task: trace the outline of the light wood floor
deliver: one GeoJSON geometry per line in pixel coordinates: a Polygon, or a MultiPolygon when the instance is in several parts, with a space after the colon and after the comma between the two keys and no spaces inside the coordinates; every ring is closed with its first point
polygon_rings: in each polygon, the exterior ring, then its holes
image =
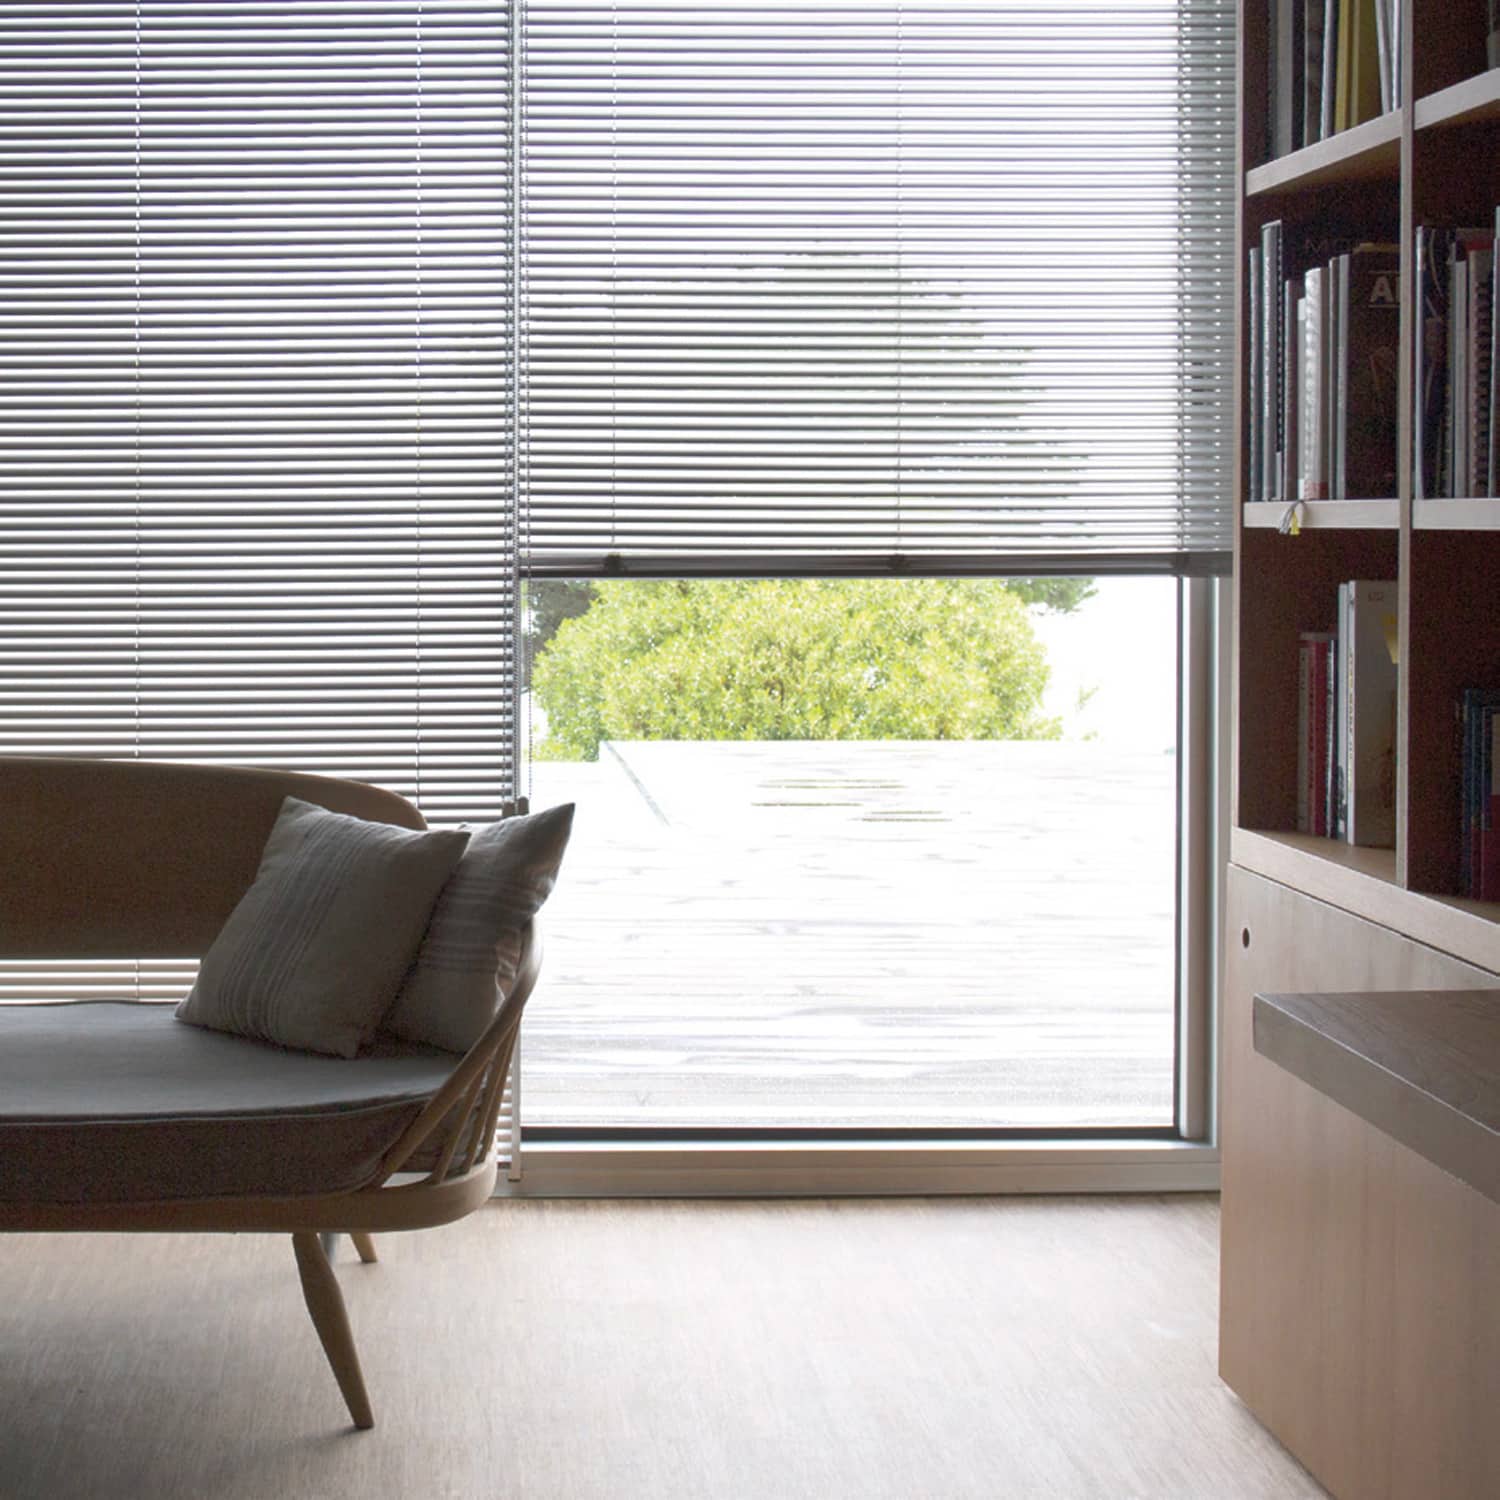
{"type": "Polygon", "coordinates": [[[379,1423],[368,1435],[353,1432],[303,1311],[289,1241],[263,1237],[0,1237],[0,1495],[6,1500],[198,1499],[511,1499],[920,1500],[1097,1497],[1101,1500],[1260,1500],[1322,1493],[1215,1378],[1217,1201],[1203,1197],[793,1202],[499,1202],[452,1228],[381,1240],[383,1263],[362,1268],[345,1241],[339,1264],[379,1423]]]}

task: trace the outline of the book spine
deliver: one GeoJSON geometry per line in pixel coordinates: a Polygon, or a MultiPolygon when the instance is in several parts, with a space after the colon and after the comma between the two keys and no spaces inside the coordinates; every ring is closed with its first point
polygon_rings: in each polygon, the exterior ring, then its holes
{"type": "Polygon", "coordinates": [[[1332,638],[1329,632],[1300,632],[1299,643],[1297,829],[1323,837],[1327,835],[1328,713],[1329,694],[1328,673],[1329,650],[1332,638]]]}
{"type": "Polygon", "coordinates": [[[1465,425],[1467,378],[1464,334],[1467,323],[1466,296],[1467,279],[1463,266],[1464,249],[1460,237],[1455,236],[1449,246],[1447,347],[1448,377],[1445,407],[1444,457],[1446,462],[1446,480],[1442,493],[1450,497],[1461,497],[1467,493],[1464,459],[1467,449],[1465,425]]]}
{"type": "Polygon", "coordinates": [[[1339,584],[1336,621],[1335,662],[1337,676],[1335,705],[1336,715],[1333,742],[1334,767],[1333,774],[1333,837],[1343,840],[1347,835],[1347,787],[1348,743],[1350,733],[1347,616],[1348,584],[1339,584]]]}
{"type": "Polygon", "coordinates": [[[1328,497],[1325,413],[1327,405],[1324,364],[1324,269],[1316,267],[1305,272],[1303,306],[1303,380],[1301,445],[1303,480],[1301,495],[1303,499],[1320,500],[1328,497]]]}
{"type": "Polygon", "coordinates": [[[1303,142],[1305,146],[1317,143],[1323,137],[1322,120],[1323,50],[1326,26],[1327,0],[1305,0],[1303,38],[1303,142]]]}
{"type": "Polygon", "coordinates": [[[1377,22],[1377,0],[1354,0],[1353,10],[1355,31],[1350,44],[1351,80],[1349,94],[1349,125],[1353,126],[1379,117],[1382,112],[1381,72],[1377,22]]]}
{"type": "Polygon", "coordinates": [[[1265,347],[1262,305],[1263,297],[1262,250],[1258,245],[1249,249],[1247,279],[1249,338],[1250,343],[1248,409],[1249,480],[1247,494],[1249,501],[1261,501],[1267,498],[1264,487],[1264,415],[1265,347]]]}
{"type": "Polygon", "coordinates": [[[1330,451],[1330,496],[1337,499],[1349,498],[1347,463],[1348,435],[1348,395],[1349,349],[1348,345],[1350,257],[1347,253],[1334,257],[1330,265],[1332,279],[1330,347],[1331,357],[1329,441],[1330,451]]]}
{"type": "Polygon", "coordinates": [[[1500,712],[1491,704],[1483,711],[1481,736],[1482,746],[1481,774],[1482,820],[1479,900],[1490,902],[1500,900],[1500,816],[1500,785],[1496,782],[1500,770],[1500,756],[1497,752],[1497,738],[1500,734],[1500,712]]]}
{"type": "Polygon", "coordinates": [[[1340,132],[1348,128],[1352,122],[1350,112],[1351,48],[1356,0],[1338,0],[1337,56],[1335,66],[1334,131],[1340,132]]]}
{"type": "Polygon", "coordinates": [[[1373,0],[1377,50],[1381,112],[1388,112],[1392,107],[1391,86],[1393,81],[1392,68],[1393,51],[1390,30],[1391,19],[1388,7],[1388,0],[1373,0]]]}
{"type": "Polygon", "coordinates": [[[1468,367],[1469,371],[1468,418],[1469,453],[1468,457],[1469,493],[1480,496],[1488,493],[1489,477],[1492,306],[1491,295],[1495,256],[1492,247],[1473,251],[1468,258],[1468,367]]]}
{"type": "Polygon", "coordinates": [[[1320,136],[1326,139],[1336,131],[1335,119],[1337,52],[1339,41],[1339,14],[1340,0],[1325,0],[1322,64],[1320,136]]]}
{"type": "Polygon", "coordinates": [[[1476,892],[1474,877],[1474,844],[1475,840],[1474,797],[1473,731],[1475,712],[1472,693],[1466,690],[1460,696],[1458,712],[1460,755],[1460,848],[1459,883],[1460,895],[1473,898],[1476,892]]]}
{"type": "Polygon", "coordinates": [[[1343,445],[1344,495],[1359,498],[1394,497],[1397,493],[1399,329],[1400,316],[1399,251],[1389,246],[1361,246],[1349,255],[1345,331],[1347,387],[1342,405],[1346,439],[1343,445]]]}
{"type": "Polygon", "coordinates": [[[1283,288],[1281,242],[1282,226],[1279,220],[1263,225],[1261,250],[1262,264],[1262,346],[1264,354],[1264,378],[1262,385],[1263,459],[1263,499],[1272,500],[1283,499],[1284,492],[1278,488],[1281,474],[1282,437],[1280,429],[1282,410],[1281,376],[1283,368],[1282,331],[1282,312],[1283,288]]]}
{"type": "Polygon", "coordinates": [[[1321,654],[1323,679],[1322,782],[1321,820],[1314,831],[1326,837],[1335,836],[1336,752],[1335,742],[1338,680],[1336,636],[1330,632],[1321,654]]]}
{"type": "Polygon", "coordinates": [[[1388,0],[1391,7],[1391,110],[1400,110],[1401,102],[1405,97],[1403,79],[1401,75],[1401,6],[1404,0],[1388,0]]]}
{"type": "Polygon", "coordinates": [[[1277,158],[1296,149],[1302,138],[1303,0],[1271,0],[1273,15],[1270,52],[1272,123],[1272,154],[1277,158]]]}
{"type": "MultiPolygon", "coordinates": [[[[1489,326],[1488,389],[1485,394],[1488,441],[1485,458],[1483,494],[1494,498],[1500,490],[1496,488],[1500,475],[1500,406],[1500,322],[1494,315],[1500,292],[1500,254],[1492,251],[1489,299],[1489,326]]],[[[1495,220],[1495,245],[1500,248],[1500,207],[1496,208],[1495,220]]]]}
{"type": "Polygon", "coordinates": [[[1314,704],[1314,643],[1304,634],[1298,641],[1298,737],[1296,826],[1297,832],[1312,833],[1314,796],[1316,714],[1314,704]]]}
{"type": "Polygon", "coordinates": [[[1394,650],[1397,628],[1397,588],[1394,582],[1358,580],[1345,587],[1345,645],[1347,669],[1346,812],[1348,842],[1373,847],[1392,847],[1395,833],[1395,725],[1397,682],[1394,650]]]}
{"type": "Polygon", "coordinates": [[[1446,370],[1446,328],[1447,302],[1443,248],[1439,231],[1419,226],[1415,238],[1415,272],[1418,289],[1418,307],[1421,324],[1416,342],[1416,365],[1413,444],[1414,492],[1417,498],[1430,498],[1441,494],[1439,457],[1446,370]]]}
{"type": "Polygon", "coordinates": [[[1282,458],[1281,497],[1294,500],[1300,494],[1301,468],[1299,421],[1301,398],[1302,361],[1301,300],[1296,283],[1289,281],[1284,288],[1282,315],[1282,348],[1284,352],[1281,423],[1282,439],[1282,458]]]}

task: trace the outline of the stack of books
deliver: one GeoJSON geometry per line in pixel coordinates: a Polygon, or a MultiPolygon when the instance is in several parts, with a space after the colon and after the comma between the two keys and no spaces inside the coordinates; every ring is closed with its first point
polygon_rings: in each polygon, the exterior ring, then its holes
{"type": "Polygon", "coordinates": [[[1402,9],[1407,0],[1272,0],[1269,39],[1270,157],[1279,157],[1399,107],[1403,91],[1399,43],[1402,9]]]}
{"type": "Polygon", "coordinates": [[[1497,286],[1496,232],[1500,229],[1500,211],[1497,207],[1494,227],[1450,229],[1419,227],[1416,237],[1416,272],[1420,294],[1422,326],[1416,354],[1415,491],[1418,498],[1495,497],[1500,491],[1500,392],[1497,382],[1495,301],[1497,286]]]}
{"type": "Polygon", "coordinates": [[[1285,274],[1282,223],[1278,220],[1263,226],[1260,244],[1249,251],[1250,355],[1250,500],[1279,501],[1394,497],[1397,493],[1397,387],[1400,311],[1399,251],[1396,245],[1361,243],[1298,275],[1285,274]]]}
{"type": "Polygon", "coordinates": [[[1397,585],[1394,581],[1356,580],[1339,585],[1335,630],[1301,632],[1299,640],[1297,828],[1301,831],[1371,847],[1393,847],[1395,829],[1397,650],[1397,585]]]}
{"type": "Polygon", "coordinates": [[[1462,740],[1462,788],[1460,889],[1468,898],[1500,902],[1500,763],[1496,742],[1500,734],[1500,689],[1465,689],[1460,704],[1460,724],[1462,740]]]}

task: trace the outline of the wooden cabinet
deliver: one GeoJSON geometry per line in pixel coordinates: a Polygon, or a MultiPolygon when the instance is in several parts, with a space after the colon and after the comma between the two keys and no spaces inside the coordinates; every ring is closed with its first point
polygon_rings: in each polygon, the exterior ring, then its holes
{"type": "Polygon", "coordinates": [[[1253,1050],[1250,1007],[1256,992],[1498,988],[1500,977],[1297,891],[1241,870],[1230,871],[1225,996],[1220,1371],[1261,1421],[1341,1500],[1494,1497],[1500,1490],[1500,1207],[1253,1050]]]}

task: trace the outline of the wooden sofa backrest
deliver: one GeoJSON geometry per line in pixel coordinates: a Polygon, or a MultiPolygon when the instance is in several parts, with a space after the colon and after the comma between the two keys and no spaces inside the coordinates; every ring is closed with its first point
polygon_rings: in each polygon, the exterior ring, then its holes
{"type": "Polygon", "coordinates": [[[33,958],[110,957],[201,957],[254,877],[264,846],[284,797],[291,795],[341,813],[415,829],[426,826],[417,809],[395,793],[360,783],[291,772],[152,762],[0,757],[0,957],[33,958]]]}

